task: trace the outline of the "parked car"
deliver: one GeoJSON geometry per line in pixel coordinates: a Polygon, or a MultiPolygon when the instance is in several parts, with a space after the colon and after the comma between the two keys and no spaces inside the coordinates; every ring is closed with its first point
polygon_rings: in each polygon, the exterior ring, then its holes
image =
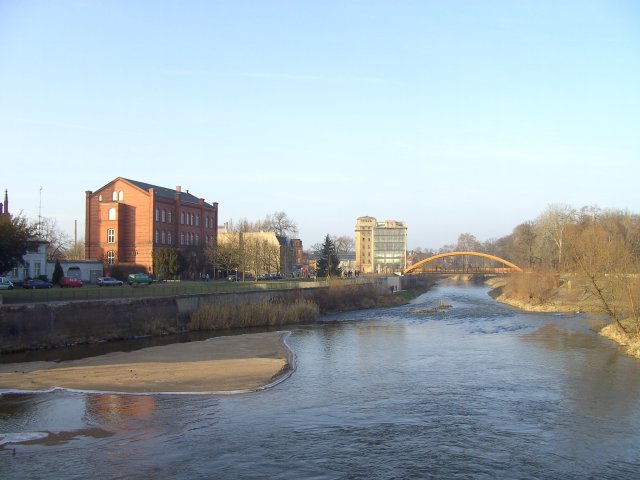
{"type": "Polygon", "coordinates": [[[238,276],[236,275],[230,275],[227,277],[227,281],[237,282],[238,280],[238,276]]]}
{"type": "Polygon", "coordinates": [[[53,283],[39,279],[32,279],[25,281],[23,284],[23,288],[28,289],[45,289],[49,288],[49,289],[53,287],[53,283]]]}
{"type": "Polygon", "coordinates": [[[83,284],[81,280],[75,277],[71,277],[65,276],[60,279],[59,284],[61,288],[77,288],[82,287],[83,284]]]}
{"type": "Polygon", "coordinates": [[[143,285],[145,284],[149,285],[153,282],[152,278],[148,275],[144,273],[137,273],[128,275],[127,283],[130,285],[143,285]]]}
{"type": "Polygon", "coordinates": [[[13,289],[14,287],[14,285],[8,278],[4,277],[0,277],[0,290],[7,289],[13,289]]]}
{"type": "Polygon", "coordinates": [[[104,286],[121,286],[123,285],[123,281],[117,280],[116,278],[110,277],[98,277],[97,280],[97,285],[101,287],[104,286]]]}

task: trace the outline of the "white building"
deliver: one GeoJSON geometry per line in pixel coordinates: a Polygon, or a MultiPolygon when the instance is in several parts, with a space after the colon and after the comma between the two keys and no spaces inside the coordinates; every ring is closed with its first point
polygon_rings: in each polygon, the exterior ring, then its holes
{"type": "Polygon", "coordinates": [[[22,282],[29,278],[37,278],[42,275],[46,275],[50,279],[52,271],[48,271],[47,256],[47,248],[48,242],[44,241],[39,241],[35,243],[34,248],[26,253],[23,257],[23,263],[14,268],[5,275],[13,282],[22,282]]]}

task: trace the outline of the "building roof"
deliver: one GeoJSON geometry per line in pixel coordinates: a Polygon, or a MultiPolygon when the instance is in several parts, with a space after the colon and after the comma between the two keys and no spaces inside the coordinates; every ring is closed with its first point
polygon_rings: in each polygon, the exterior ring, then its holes
{"type": "MultiPolygon", "coordinates": [[[[199,203],[199,198],[189,193],[180,191],[180,192],[174,189],[163,187],[122,177],[120,177],[124,180],[143,190],[148,191],[153,188],[156,196],[169,199],[174,200],[176,194],[179,194],[182,201],[195,203],[199,203]]],[[[212,207],[213,206],[205,201],[206,206],[212,207]]]]}

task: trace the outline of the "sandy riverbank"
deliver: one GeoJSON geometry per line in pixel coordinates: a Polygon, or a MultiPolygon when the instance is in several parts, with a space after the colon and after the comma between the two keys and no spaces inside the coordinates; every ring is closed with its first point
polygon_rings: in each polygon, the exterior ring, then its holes
{"type": "Polygon", "coordinates": [[[118,352],[96,357],[64,362],[39,362],[8,364],[0,364],[0,390],[40,391],[55,388],[64,388],[78,390],[135,393],[182,392],[197,393],[251,391],[272,383],[292,369],[292,354],[283,341],[289,332],[271,332],[224,337],[218,337],[203,341],[148,348],[132,352],[118,352]]]}
{"type": "MultiPolygon", "coordinates": [[[[525,311],[537,312],[562,313],[588,312],[595,313],[602,313],[602,309],[595,300],[582,298],[579,289],[564,287],[558,288],[556,295],[543,304],[535,304],[508,297],[501,291],[505,283],[505,278],[495,278],[485,282],[494,289],[489,294],[498,301],[525,311]]],[[[612,323],[603,324],[598,321],[598,326],[594,328],[600,335],[619,344],[628,355],[640,358],[640,337],[632,337],[626,334],[616,325],[612,323]]],[[[631,331],[631,324],[627,330],[631,331]]]]}

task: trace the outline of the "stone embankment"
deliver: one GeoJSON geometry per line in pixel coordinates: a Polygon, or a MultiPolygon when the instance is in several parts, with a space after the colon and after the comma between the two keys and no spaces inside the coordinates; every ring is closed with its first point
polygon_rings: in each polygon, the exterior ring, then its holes
{"type": "MultiPolygon", "coordinates": [[[[313,288],[297,288],[225,293],[181,295],[145,298],[128,298],[40,303],[0,305],[0,353],[57,347],[148,336],[156,336],[190,331],[193,313],[209,305],[228,306],[263,304],[270,302],[291,305],[303,299],[318,305],[320,313],[358,308],[368,308],[402,302],[402,297],[395,298],[390,292],[400,290],[400,277],[372,277],[356,285],[347,284],[341,281],[332,282],[313,288]]],[[[407,281],[409,289],[416,282],[407,281]]],[[[234,329],[243,325],[231,325],[234,329]]]]}

